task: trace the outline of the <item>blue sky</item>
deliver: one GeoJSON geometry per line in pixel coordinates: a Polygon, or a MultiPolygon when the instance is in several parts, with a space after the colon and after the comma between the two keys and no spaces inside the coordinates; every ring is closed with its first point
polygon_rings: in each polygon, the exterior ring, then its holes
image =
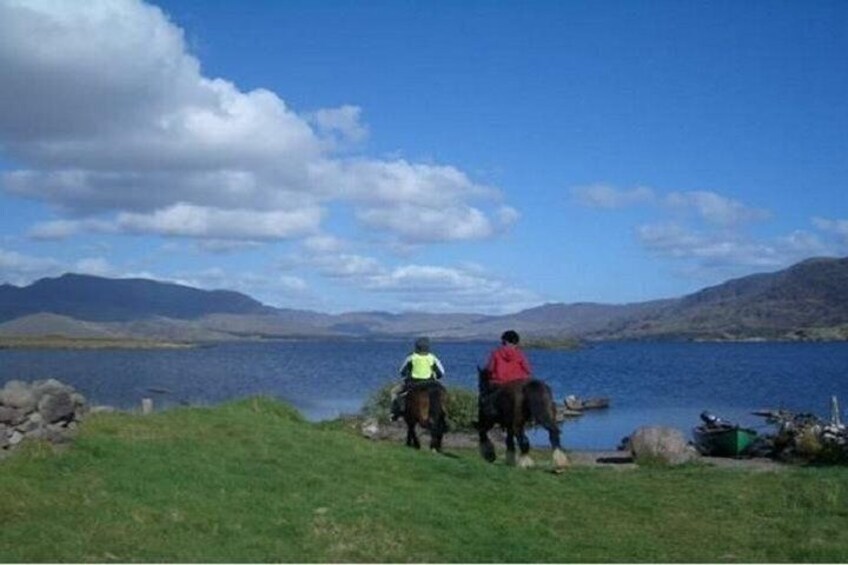
{"type": "Polygon", "coordinates": [[[811,256],[848,256],[848,2],[502,2],[130,1],[64,2],[0,0],[0,281],[20,285],[68,271],[116,277],[143,276],[203,287],[241,290],[271,305],[333,312],[363,310],[506,313],[548,302],[631,302],[682,295],[736,276],[779,269],[811,256]]]}

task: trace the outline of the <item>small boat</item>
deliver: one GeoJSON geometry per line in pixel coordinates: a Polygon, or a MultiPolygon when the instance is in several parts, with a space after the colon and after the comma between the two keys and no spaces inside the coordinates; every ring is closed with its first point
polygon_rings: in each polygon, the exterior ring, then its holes
{"type": "Polygon", "coordinates": [[[599,397],[583,399],[573,395],[569,395],[565,397],[564,403],[567,409],[575,411],[579,411],[591,409],[595,409],[608,408],[610,403],[609,398],[603,397],[599,397]]]}
{"type": "Polygon", "coordinates": [[[738,457],[744,455],[754,444],[757,437],[757,432],[749,428],[743,428],[738,425],[726,422],[707,412],[702,412],[701,417],[704,423],[694,428],[693,433],[695,447],[702,455],[724,457],[738,457]]]}

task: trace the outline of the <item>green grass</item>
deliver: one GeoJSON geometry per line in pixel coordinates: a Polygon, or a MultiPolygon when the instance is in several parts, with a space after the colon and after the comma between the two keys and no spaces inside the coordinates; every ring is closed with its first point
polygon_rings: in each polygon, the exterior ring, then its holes
{"type": "Polygon", "coordinates": [[[0,530],[0,562],[528,562],[845,562],[848,558],[848,468],[791,469],[773,473],[696,467],[623,470],[576,468],[557,476],[542,467],[529,471],[484,462],[473,451],[458,451],[447,457],[364,439],[339,424],[309,424],[287,406],[265,399],[251,399],[213,408],[182,408],[146,416],[115,413],[91,416],[74,446],[59,453],[36,443],[0,463],[3,526],[0,530]]]}

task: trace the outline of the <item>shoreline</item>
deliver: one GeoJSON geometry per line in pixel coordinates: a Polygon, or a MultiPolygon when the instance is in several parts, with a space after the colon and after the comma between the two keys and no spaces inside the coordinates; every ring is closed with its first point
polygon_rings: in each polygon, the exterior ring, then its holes
{"type": "Polygon", "coordinates": [[[199,344],[128,338],[69,338],[61,336],[40,336],[36,337],[0,337],[0,349],[137,349],[187,349],[199,347],[199,344]]]}

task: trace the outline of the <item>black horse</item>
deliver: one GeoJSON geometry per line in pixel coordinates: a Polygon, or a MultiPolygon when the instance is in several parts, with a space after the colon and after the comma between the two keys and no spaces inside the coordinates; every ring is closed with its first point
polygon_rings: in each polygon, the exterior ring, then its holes
{"type": "Polygon", "coordinates": [[[407,434],[406,445],[420,450],[420,444],[416,431],[416,424],[428,430],[431,437],[430,446],[431,450],[441,452],[443,436],[447,430],[447,425],[445,408],[448,401],[447,391],[441,384],[435,381],[427,381],[420,384],[416,384],[406,393],[405,406],[403,416],[407,426],[407,434]]]}
{"type": "Polygon", "coordinates": [[[489,462],[495,461],[496,455],[494,446],[487,434],[497,423],[506,431],[507,464],[515,464],[515,443],[517,439],[520,451],[519,466],[523,468],[531,467],[534,463],[529,454],[530,444],[525,432],[525,425],[540,425],[547,430],[553,454],[553,462],[555,470],[560,471],[569,465],[568,459],[560,444],[560,431],[556,421],[556,408],[550,388],[546,383],[538,379],[519,381],[498,387],[496,392],[492,392],[489,383],[490,375],[488,369],[478,368],[479,392],[481,401],[485,395],[493,393],[492,406],[493,410],[484,408],[482,401],[478,413],[478,426],[480,454],[489,462]]]}

